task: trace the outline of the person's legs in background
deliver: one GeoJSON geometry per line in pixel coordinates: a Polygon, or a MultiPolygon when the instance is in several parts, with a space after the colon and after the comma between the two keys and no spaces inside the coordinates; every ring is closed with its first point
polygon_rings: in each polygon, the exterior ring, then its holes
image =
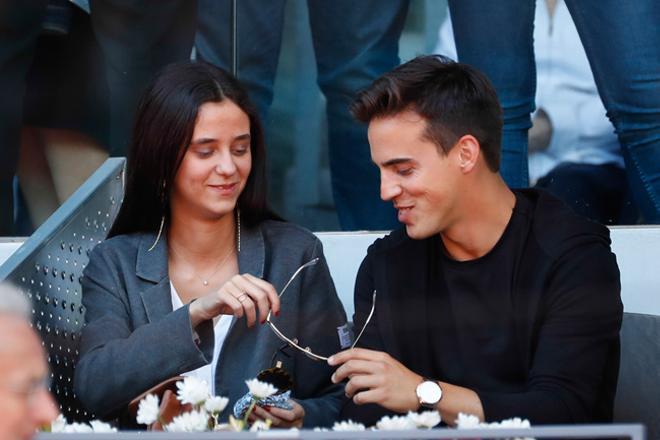
{"type": "MultiPolygon", "coordinates": [[[[268,112],[273,100],[273,89],[281,47],[285,0],[270,0],[266,2],[250,0],[237,1],[237,76],[246,87],[251,99],[258,108],[263,124],[266,124],[268,112]]],[[[198,24],[195,45],[197,52],[197,58],[231,71],[232,65],[232,21],[230,0],[198,0],[198,24]]]]}
{"type": "Polygon", "coordinates": [[[528,187],[528,171],[527,152],[528,130],[531,126],[530,114],[534,109],[534,101],[536,82],[536,72],[533,45],[533,26],[535,11],[535,1],[498,1],[486,2],[479,0],[450,0],[449,5],[459,61],[473,66],[487,75],[494,85],[503,108],[504,122],[502,145],[501,175],[511,188],[528,187]]]}
{"type": "Polygon", "coordinates": [[[136,105],[144,88],[153,75],[164,66],[170,63],[189,59],[193,46],[196,21],[197,2],[193,0],[160,0],[156,2],[113,0],[90,0],[91,18],[94,32],[104,55],[110,102],[110,156],[125,156],[136,105]]]}
{"type": "Polygon", "coordinates": [[[569,205],[575,212],[600,223],[610,225],[619,223],[619,218],[626,196],[627,190],[626,171],[620,167],[612,164],[597,165],[576,163],[562,163],[556,167],[543,177],[539,179],[535,187],[546,189],[569,205]]]}
{"type": "Polygon", "coordinates": [[[349,106],[359,90],[367,86],[380,75],[399,65],[398,44],[408,9],[408,0],[370,1],[337,0],[332,2],[324,0],[308,0],[310,24],[317,63],[319,85],[327,101],[329,149],[331,176],[334,201],[343,230],[384,230],[397,227],[396,213],[390,203],[382,202],[379,193],[379,176],[377,168],[372,164],[365,126],[354,121],[349,111],[349,106]]]}
{"type": "Polygon", "coordinates": [[[25,86],[25,77],[29,68],[37,38],[41,30],[41,22],[46,9],[46,0],[38,0],[26,2],[21,0],[6,0],[0,3],[0,195],[0,236],[13,235],[13,180],[17,165],[23,113],[23,101],[25,86]]]}
{"type": "Polygon", "coordinates": [[[614,0],[582,1],[566,1],[587,54],[602,101],[615,128],[623,151],[630,187],[646,223],[660,223],[660,48],[660,3],[655,0],[647,0],[632,2],[622,2],[614,0]]]}

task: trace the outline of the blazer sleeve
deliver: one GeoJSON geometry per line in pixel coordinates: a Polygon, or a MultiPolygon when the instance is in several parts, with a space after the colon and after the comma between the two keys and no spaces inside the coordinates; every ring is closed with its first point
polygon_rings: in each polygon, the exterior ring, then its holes
{"type": "Polygon", "coordinates": [[[187,305],[170,313],[159,320],[134,327],[132,323],[133,314],[138,312],[131,309],[130,295],[139,295],[139,292],[127,292],[121,271],[122,265],[117,262],[118,255],[107,252],[101,243],[92,253],[82,281],[83,303],[86,310],[86,324],[82,331],[79,360],[75,370],[74,387],[75,393],[88,410],[100,417],[115,417],[134,398],[146,390],[166,379],[209,363],[213,352],[213,331],[210,323],[204,323],[196,328],[200,341],[199,346],[195,342],[187,305]]]}
{"type": "Polygon", "coordinates": [[[481,399],[486,419],[491,422],[516,416],[527,418],[534,424],[606,422],[597,418],[596,414],[611,414],[615,389],[619,358],[619,334],[623,310],[620,295],[619,273],[614,254],[605,246],[599,243],[593,243],[579,249],[567,252],[556,261],[548,281],[540,316],[536,318],[541,320],[536,340],[532,349],[531,363],[526,389],[519,393],[507,393],[485,390],[475,390],[481,399]]]}
{"type": "MultiPolygon", "coordinates": [[[[299,323],[299,335],[314,335],[309,344],[314,352],[327,357],[341,350],[337,329],[346,324],[346,315],[335,289],[323,252],[321,241],[316,238],[306,258],[306,262],[316,257],[320,259],[315,268],[305,274],[302,286],[299,323]]],[[[301,397],[298,401],[305,410],[304,427],[310,428],[314,427],[331,426],[338,418],[344,392],[344,384],[333,384],[330,379],[333,369],[325,362],[311,360],[301,353],[296,353],[297,377],[293,395],[297,397],[301,397]]]]}

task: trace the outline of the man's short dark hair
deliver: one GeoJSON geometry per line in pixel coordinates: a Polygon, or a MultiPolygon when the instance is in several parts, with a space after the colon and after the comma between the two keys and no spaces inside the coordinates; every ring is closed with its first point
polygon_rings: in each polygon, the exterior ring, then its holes
{"type": "Polygon", "coordinates": [[[494,88],[485,75],[469,65],[458,63],[439,55],[419,56],[399,66],[375,80],[371,86],[361,92],[351,106],[351,111],[355,118],[366,123],[376,118],[392,116],[407,110],[412,110],[424,118],[427,124],[425,136],[437,145],[445,155],[455,145],[459,138],[467,134],[474,136],[479,141],[486,164],[494,172],[499,170],[502,129],[502,111],[494,88]]]}

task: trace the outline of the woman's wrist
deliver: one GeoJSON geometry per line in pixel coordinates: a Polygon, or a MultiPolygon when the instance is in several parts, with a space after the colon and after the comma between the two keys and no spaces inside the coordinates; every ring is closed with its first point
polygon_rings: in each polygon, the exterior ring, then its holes
{"type": "Polygon", "coordinates": [[[188,306],[191,323],[193,329],[197,327],[205,319],[201,316],[201,312],[199,308],[199,303],[194,298],[188,306]]]}

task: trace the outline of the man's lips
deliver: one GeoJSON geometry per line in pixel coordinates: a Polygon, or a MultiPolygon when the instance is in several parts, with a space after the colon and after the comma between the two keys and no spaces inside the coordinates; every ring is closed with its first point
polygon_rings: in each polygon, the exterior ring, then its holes
{"type": "Polygon", "coordinates": [[[395,207],[397,210],[398,216],[398,220],[403,223],[407,223],[410,221],[411,213],[413,206],[409,206],[397,205],[395,207]]]}

